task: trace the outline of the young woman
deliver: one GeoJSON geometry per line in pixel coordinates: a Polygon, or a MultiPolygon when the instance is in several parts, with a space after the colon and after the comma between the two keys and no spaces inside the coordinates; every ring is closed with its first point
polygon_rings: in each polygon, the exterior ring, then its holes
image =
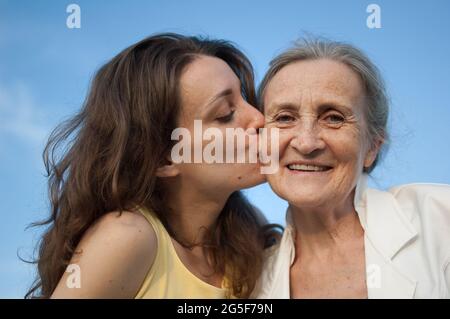
{"type": "Polygon", "coordinates": [[[36,225],[49,225],[39,245],[38,277],[27,297],[56,298],[201,298],[248,297],[261,271],[263,249],[273,237],[272,225],[264,225],[264,218],[248,203],[238,190],[262,183],[258,164],[176,163],[171,157],[171,150],[176,141],[171,140],[172,131],[178,127],[186,128],[194,135],[194,120],[201,120],[203,130],[213,127],[225,132],[226,128],[256,129],[263,126],[263,116],[253,107],[255,100],[253,71],[250,62],[236,47],[225,41],[203,39],[172,34],[160,34],[145,39],[127,48],[102,67],[97,73],[83,108],[75,117],[59,126],[52,134],[44,152],[49,181],[51,217],[36,225]]]}

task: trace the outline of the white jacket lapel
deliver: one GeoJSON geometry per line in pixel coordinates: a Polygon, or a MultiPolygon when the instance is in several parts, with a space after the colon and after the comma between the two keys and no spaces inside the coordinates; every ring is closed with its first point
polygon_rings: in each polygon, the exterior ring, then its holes
{"type": "Polygon", "coordinates": [[[355,195],[355,207],[365,232],[365,249],[367,273],[367,283],[369,291],[369,298],[413,298],[416,285],[414,278],[408,278],[405,272],[395,266],[393,262],[397,253],[409,243],[417,238],[418,232],[402,212],[398,204],[395,199],[390,193],[367,188],[367,177],[364,175],[358,183],[355,195]]]}

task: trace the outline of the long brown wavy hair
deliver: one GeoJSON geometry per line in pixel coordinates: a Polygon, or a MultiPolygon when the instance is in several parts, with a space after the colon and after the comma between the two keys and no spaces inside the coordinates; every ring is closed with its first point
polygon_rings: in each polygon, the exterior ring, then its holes
{"type": "MultiPolygon", "coordinates": [[[[146,207],[154,211],[175,239],[167,220],[166,200],[155,173],[163,158],[167,158],[172,145],[171,134],[176,125],[180,108],[179,81],[182,70],[200,54],[219,58],[226,62],[240,79],[242,94],[250,104],[256,105],[253,70],[250,62],[241,51],[227,41],[165,33],[149,37],[125,49],[98,70],[93,80],[87,97],[81,110],[72,118],[60,124],[51,134],[43,154],[48,180],[50,207],[50,216],[46,219],[31,225],[47,227],[39,243],[36,260],[38,275],[25,297],[30,298],[48,298],[52,294],[70,261],[80,240],[87,229],[103,215],[109,212],[131,210],[138,206],[146,207]]],[[[214,270],[225,275],[231,284],[230,291],[234,296],[244,298],[249,296],[262,269],[263,249],[270,244],[276,232],[272,225],[265,225],[253,207],[240,192],[235,192],[229,198],[210,234],[209,242],[213,244],[209,250],[214,270]]]]}

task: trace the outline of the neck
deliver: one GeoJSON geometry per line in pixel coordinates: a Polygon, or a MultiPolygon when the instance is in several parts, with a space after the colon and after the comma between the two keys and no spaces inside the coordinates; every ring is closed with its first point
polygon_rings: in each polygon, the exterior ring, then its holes
{"type": "Polygon", "coordinates": [[[355,209],[353,206],[353,198],[354,192],[350,196],[341,203],[336,204],[332,206],[316,207],[310,208],[290,206],[293,221],[296,232],[296,249],[298,254],[320,256],[322,254],[326,254],[342,246],[350,241],[362,237],[364,233],[355,209]]]}
{"type": "Polygon", "coordinates": [[[192,186],[182,182],[169,186],[170,191],[168,195],[168,207],[170,211],[168,215],[168,222],[177,240],[184,244],[193,245],[200,245],[205,243],[207,233],[213,228],[229,196],[222,194],[216,196],[212,196],[203,191],[193,188],[192,186]]]}

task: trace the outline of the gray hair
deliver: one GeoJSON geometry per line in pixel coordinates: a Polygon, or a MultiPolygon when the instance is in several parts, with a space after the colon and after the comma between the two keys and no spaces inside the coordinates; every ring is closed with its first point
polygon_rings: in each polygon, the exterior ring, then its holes
{"type": "Polygon", "coordinates": [[[320,38],[312,39],[301,39],[296,42],[294,46],[276,57],[270,63],[270,67],[258,88],[258,104],[261,110],[264,111],[264,93],[267,86],[277,72],[289,64],[300,61],[319,59],[328,59],[342,63],[348,66],[360,76],[365,90],[367,101],[367,106],[364,111],[367,124],[367,135],[372,146],[374,146],[377,140],[383,141],[383,145],[374,162],[369,168],[365,168],[365,172],[369,173],[373,170],[383,154],[386,150],[386,145],[388,140],[387,123],[389,111],[389,101],[386,92],[384,82],[378,69],[362,51],[350,44],[328,40],[320,38]]]}

